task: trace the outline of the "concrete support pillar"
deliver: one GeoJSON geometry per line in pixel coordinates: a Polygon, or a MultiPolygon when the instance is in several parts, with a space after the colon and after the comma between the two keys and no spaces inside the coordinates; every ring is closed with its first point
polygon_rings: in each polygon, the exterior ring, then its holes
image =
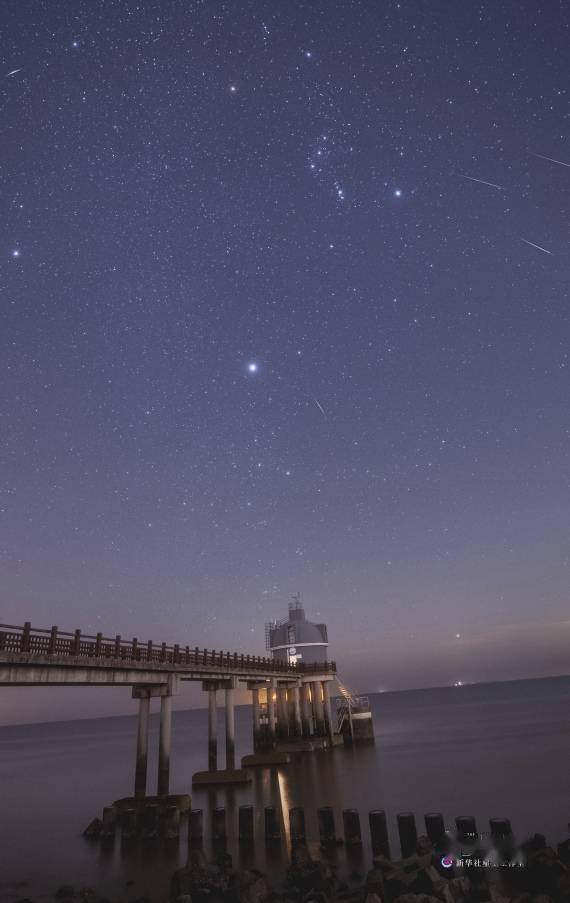
{"type": "Polygon", "coordinates": [[[287,692],[286,687],[278,687],[277,692],[277,726],[276,734],[278,740],[284,741],[288,739],[289,729],[289,723],[287,697],[287,692]]]}
{"type": "Polygon", "coordinates": [[[290,690],[290,694],[292,697],[292,705],[290,711],[291,718],[290,721],[290,733],[293,738],[298,738],[302,736],[301,700],[300,699],[300,686],[296,685],[290,690]]]}
{"type": "Polygon", "coordinates": [[[269,747],[272,748],[275,742],[276,720],[275,713],[275,705],[274,694],[277,684],[276,680],[274,677],[267,689],[267,700],[268,722],[267,738],[269,747]]]}
{"type": "Polygon", "coordinates": [[[217,718],[216,689],[208,689],[208,771],[217,771],[217,718]]]}
{"type": "Polygon", "coordinates": [[[160,727],[159,748],[158,783],[157,792],[159,796],[168,795],[169,791],[170,756],[171,750],[171,729],[172,699],[171,695],[161,696],[160,727]]]}
{"type": "Polygon", "coordinates": [[[263,744],[261,732],[260,711],[259,689],[252,689],[253,727],[253,747],[255,753],[262,748],[263,744]]]}
{"type": "Polygon", "coordinates": [[[322,689],[324,700],[324,717],[326,734],[331,744],[333,743],[334,729],[334,725],[332,715],[330,692],[330,685],[328,681],[322,681],[322,689]]]}
{"type": "Polygon", "coordinates": [[[301,687],[301,720],[302,734],[303,738],[308,738],[312,735],[313,723],[310,693],[310,683],[304,683],[301,687]]]}
{"type": "Polygon", "coordinates": [[[149,724],[150,700],[150,695],[144,695],[139,698],[138,726],[134,793],[135,797],[142,797],[146,796],[147,774],[148,748],[149,724]]]}
{"type": "Polygon", "coordinates": [[[226,737],[226,769],[230,771],[235,770],[235,723],[234,694],[235,692],[233,688],[227,688],[225,691],[225,715],[226,737]]]}
{"type": "Polygon", "coordinates": [[[311,690],[313,709],[315,720],[315,734],[320,737],[326,736],[324,709],[324,706],[322,696],[322,688],[321,681],[313,681],[311,684],[311,690]]]}

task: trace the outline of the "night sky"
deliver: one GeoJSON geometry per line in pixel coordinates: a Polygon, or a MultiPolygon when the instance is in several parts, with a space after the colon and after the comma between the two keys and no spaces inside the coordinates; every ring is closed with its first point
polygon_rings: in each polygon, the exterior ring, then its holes
{"type": "Polygon", "coordinates": [[[263,654],[265,620],[284,617],[291,594],[300,591],[309,617],[327,622],[340,673],[354,688],[366,691],[569,671],[569,277],[568,7],[554,0],[455,2],[451,0],[266,0],[235,2],[191,0],[4,0],[0,14],[0,299],[1,305],[0,620],[228,649],[263,654]]]}

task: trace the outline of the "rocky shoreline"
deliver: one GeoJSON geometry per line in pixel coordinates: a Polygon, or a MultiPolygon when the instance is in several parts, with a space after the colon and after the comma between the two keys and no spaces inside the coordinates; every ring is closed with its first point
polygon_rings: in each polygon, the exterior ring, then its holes
{"type": "MultiPolygon", "coordinates": [[[[298,845],[293,851],[290,865],[278,881],[255,869],[235,869],[230,854],[222,853],[214,861],[207,861],[201,850],[190,851],[187,865],[172,875],[169,892],[164,899],[145,897],[129,898],[128,891],[111,900],[88,888],[77,889],[67,885],[60,886],[52,898],[57,903],[570,903],[570,839],[558,844],[557,848],[550,847],[542,835],[535,835],[517,849],[517,857],[510,866],[506,863],[499,867],[485,866],[484,854],[473,850],[460,868],[442,862],[446,853],[433,848],[427,837],[419,837],[416,855],[395,862],[380,856],[374,857],[372,869],[364,874],[352,872],[345,878],[339,876],[334,866],[325,859],[314,859],[305,845],[298,845]]],[[[34,903],[33,899],[25,897],[15,903],[34,903]]]]}

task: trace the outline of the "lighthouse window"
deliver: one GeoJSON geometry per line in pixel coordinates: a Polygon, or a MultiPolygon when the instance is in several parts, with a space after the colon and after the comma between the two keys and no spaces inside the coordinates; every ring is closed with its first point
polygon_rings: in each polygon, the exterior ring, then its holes
{"type": "Polygon", "coordinates": [[[288,629],[288,643],[293,645],[296,641],[295,634],[295,627],[293,626],[289,626],[288,629]]]}

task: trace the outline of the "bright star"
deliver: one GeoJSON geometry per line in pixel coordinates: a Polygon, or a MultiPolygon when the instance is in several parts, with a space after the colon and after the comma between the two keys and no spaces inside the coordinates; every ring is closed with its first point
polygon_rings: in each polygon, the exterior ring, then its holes
{"type": "Polygon", "coordinates": [[[14,249],[12,252],[12,257],[16,258],[20,257],[21,253],[19,249],[14,249]]]}
{"type": "Polygon", "coordinates": [[[254,362],[250,362],[247,367],[249,373],[253,374],[258,372],[258,364],[254,362]]]}
{"type": "Polygon", "coordinates": [[[402,196],[402,192],[400,189],[396,189],[394,192],[394,196],[396,197],[400,197],[402,196]]]}
{"type": "Polygon", "coordinates": [[[236,93],[237,89],[236,85],[230,85],[230,87],[229,89],[231,93],[236,93]]]}

